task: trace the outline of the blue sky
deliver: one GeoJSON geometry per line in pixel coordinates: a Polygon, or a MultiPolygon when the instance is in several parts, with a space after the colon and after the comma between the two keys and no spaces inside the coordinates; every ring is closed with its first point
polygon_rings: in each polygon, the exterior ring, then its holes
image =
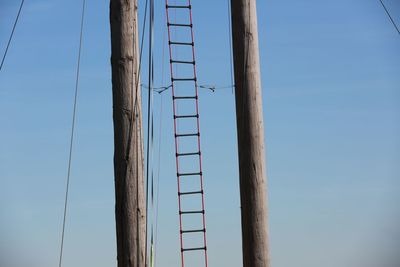
{"type": "MultiPolygon", "coordinates": [[[[258,1],[258,12],[269,192],[271,258],[273,267],[398,267],[400,263],[400,210],[398,206],[400,193],[400,38],[377,0],[299,1],[290,0],[272,1],[258,1]]],[[[66,175],[81,1],[27,0],[0,78],[0,261],[6,267],[35,266],[48,267],[57,265],[62,217],[64,187],[66,175]]],[[[116,266],[113,169],[112,163],[113,147],[108,0],[94,1],[88,0],[81,66],[81,80],[71,181],[69,215],[67,224],[63,267],[116,266]]],[[[241,266],[240,215],[234,105],[234,99],[230,88],[214,92],[201,91],[200,102],[210,266],[241,266]]],[[[162,120],[158,258],[159,266],[177,266],[179,262],[178,223],[172,125],[172,107],[170,91],[155,97],[157,124],[162,120]]],[[[230,85],[227,1],[193,1],[199,83],[220,86],[230,85]]],[[[164,1],[156,1],[156,85],[168,84],[169,74],[162,70],[163,34],[165,30],[164,1]]],[[[4,50],[20,1],[0,0],[0,52],[4,50]]],[[[400,3],[396,0],[385,0],[396,22],[400,25],[400,3]]]]}

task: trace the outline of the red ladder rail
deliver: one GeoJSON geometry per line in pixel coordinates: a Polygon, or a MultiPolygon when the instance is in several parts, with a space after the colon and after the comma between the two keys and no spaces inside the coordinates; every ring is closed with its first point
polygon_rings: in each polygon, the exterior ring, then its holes
{"type": "Polygon", "coordinates": [[[198,102],[198,87],[197,80],[193,29],[192,10],[191,0],[183,0],[175,1],[180,4],[169,5],[170,0],[166,0],[166,13],[168,33],[168,40],[170,60],[170,70],[172,89],[176,162],[178,193],[178,200],[180,231],[181,261],[182,267],[184,267],[186,262],[192,263],[190,257],[198,259],[199,255],[193,255],[193,253],[203,253],[200,258],[204,259],[204,266],[208,267],[205,212],[201,148],[200,137],[199,107],[198,102]],[[188,132],[180,132],[178,125],[183,121],[187,122],[193,120],[193,129],[188,132]],[[191,77],[181,77],[178,73],[178,67],[190,68],[191,77]],[[190,228],[186,226],[186,216],[200,216],[192,219],[192,223],[197,220],[196,224],[197,228],[190,228]],[[174,38],[173,33],[183,29],[183,35],[186,35],[186,39],[181,40],[174,38]],[[187,180],[189,179],[198,179],[196,186],[191,187],[191,190],[183,189],[185,183],[195,183],[196,180],[187,180]],[[178,58],[178,53],[181,48],[191,49],[190,53],[182,53],[180,57],[188,57],[186,58],[178,58]],[[193,108],[191,113],[184,113],[184,108],[177,109],[181,105],[186,107],[190,106],[193,108]],[[195,205],[189,198],[193,198],[197,196],[201,196],[201,202],[195,205]],[[184,171],[186,165],[196,166],[194,171],[184,171]],[[195,151],[185,151],[183,147],[196,147],[195,151]],[[178,17],[182,20],[182,17],[189,21],[178,21],[178,17]],[[194,235],[202,235],[202,237],[196,239],[194,235]],[[195,90],[190,95],[189,90],[195,90]],[[195,145],[190,146],[194,141],[195,145]],[[176,15],[179,12],[180,17],[176,15]],[[184,105],[181,102],[186,101],[184,105]]]}

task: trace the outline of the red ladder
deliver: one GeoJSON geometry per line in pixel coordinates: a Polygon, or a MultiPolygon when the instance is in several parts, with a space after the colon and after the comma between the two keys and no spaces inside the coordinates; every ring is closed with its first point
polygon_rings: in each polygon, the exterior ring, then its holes
{"type": "Polygon", "coordinates": [[[166,11],[170,60],[170,71],[172,87],[175,143],[179,214],[181,255],[182,267],[186,266],[208,266],[206,238],[206,230],[202,166],[202,159],[200,143],[199,111],[198,104],[198,93],[192,15],[192,6],[190,0],[175,0],[178,4],[169,5],[170,0],[166,0],[166,11]]]}

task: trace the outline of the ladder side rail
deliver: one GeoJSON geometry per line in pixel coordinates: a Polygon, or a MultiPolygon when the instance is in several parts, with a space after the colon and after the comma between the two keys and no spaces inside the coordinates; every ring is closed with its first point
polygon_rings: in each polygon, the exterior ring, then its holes
{"type": "MultiPolygon", "coordinates": [[[[175,95],[175,86],[174,84],[172,74],[173,76],[173,66],[171,62],[170,64],[171,82],[171,88],[173,100],[173,112],[174,116],[176,115],[176,101],[174,97],[175,95]]],[[[178,198],[179,219],[180,229],[180,234],[182,230],[182,214],[180,213],[181,209],[181,199],[179,195],[178,198]]],[[[170,27],[168,25],[167,29],[168,27],[169,50],[170,60],[173,57],[171,43],[170,45],[171,35],[170,27]]],[[[176,137],[174,138],[175,144],[175,153],[179,153],[178,139],[176,137]]],[[[174,133],[176,136],[177,130],[177,123],[176,118],[175,116],[174,119],[174,133]]],[[[167,23],[170,23],[169,11],[168,8],[166,8],[166,13],[167,23]]],[[[177,180],[178,192],[180,192],[180,178],[181,177],[177,176],[177,180]]],[[[179,170],[179,160],[177,156],[176,158],[176,167],[177,173],[179,170]]],[[[185,254],[181,253],[181,261],[182,267],[184,267],[184,255],[185,254]]],[[[183,238],[181,234],[180,235],[180,243],[182,249],[183,247],[183,238]]],[[[166,7],[169,7],[168,6],[168,0],[165,0],[166,4],[166,7]]]]}
{"type": "MultiPolygon", "coordinates": [[[[196,97],[197,95],[196,102],[196,113],[199,114],[198,93],[197,73],[196,69],[196,65],[194,63],[193,68],[193,72],[195,79],[195,83],[196,97]]],[[[202,156],[200,153],[199,158],[199,166],[201,174],[200,177],[201,191],[205,192],[204,191],[203,175],[202,168],[202,156]]],[[[206,231],[204,231],[203,235],[204,247],[207,248],[206,231]]],[[[192,58],[194,62],[196,61],[195,56],[195,49],[193,44],[192,49],[192,58]]],[[[205,249],[205,266],[208,267],[208,264],[207,249],[205,249]]],[[[193,22],[192,9],[189,10],[190,16],[189,14],[190,20],[190,24],[193,25],[193,22]]],[[[203,213],[202,216],[203,224],[203,228],[206,229],[205,213],[203,213]]],[[[194,43],[194,34],[193,27],[191,27],[191,35],[192,43],[194,43]]],[[[202,195],[202,209],[205,210],[204,192],[202,195]]],[[[198,136],[198,150],[201,151],[201,145],[200,136],[198,136]]],[[[200,121],[198,116],[197,118],[197,124],[198,132],[200,132],[200,121]]],[[[188,0],[189,4],[190,7],[191,5],[191,0],[188,0]]]]}

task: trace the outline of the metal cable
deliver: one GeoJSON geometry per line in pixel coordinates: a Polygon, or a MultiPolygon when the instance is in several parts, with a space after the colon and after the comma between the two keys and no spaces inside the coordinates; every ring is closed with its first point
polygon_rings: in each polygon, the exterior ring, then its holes
{"type": "Polygon", "coordinates": [[[8,40],[8,42],[4,53],[2,59],[0,66],[0,71],[1,71],[6,57],[8,52],[9,47],[13,37],[15,29],[19,19],[25,0],[22,0],[13,26],[12,31],[8,40]]]}
{"type": "Polygon", "coordinates": [[[79,85],[80,63],[81,58],[82,42],[83,36],[84,20],[86,0],[82,0],[82,11],[81,18],[80,33],[79,46],[77,64],[76,76],[75,85],[75,92],[73,108],[72,122],[69,151],[68,167],[67,176],[66,189],[64,207],[63,220],[60,251],[59,263],[59,267],[63,266],[62,265],[63,250],[64,244],[65,229],[67,213],[68,198],[69,192],[70,177],[71,169],[72,156],[73,146],[74,133],[75,129],[76,113],[77,101],[79,85]]]}
{"type": "Polygon", "coordinates": [[[389,18],[396,30],[399,35],[400,35],[400,31],[395,22],[390,14],[383,1],[381,0],[379,0],[381,4],[389,18]]]}
{"type": "MultiPolygon", "coordinates": [[[[235,87],[235,85],[234,84],[230,85],[220,86],[211,85],[207,85],[203,84],[204,85],[198,85],[198,88],[210,90],[210,91],[215,92],[216,90],[225,89],[234,89],[235,87]]],[[[172,88],[172,84],[171,84],[167,86],[153,87],[151,89],[159,94],[161,94],[171,88],[172,88]]],[[[149,89],[149,87],[147,85],[143,84],[141,86],[147,89],[149,89]]]]}

